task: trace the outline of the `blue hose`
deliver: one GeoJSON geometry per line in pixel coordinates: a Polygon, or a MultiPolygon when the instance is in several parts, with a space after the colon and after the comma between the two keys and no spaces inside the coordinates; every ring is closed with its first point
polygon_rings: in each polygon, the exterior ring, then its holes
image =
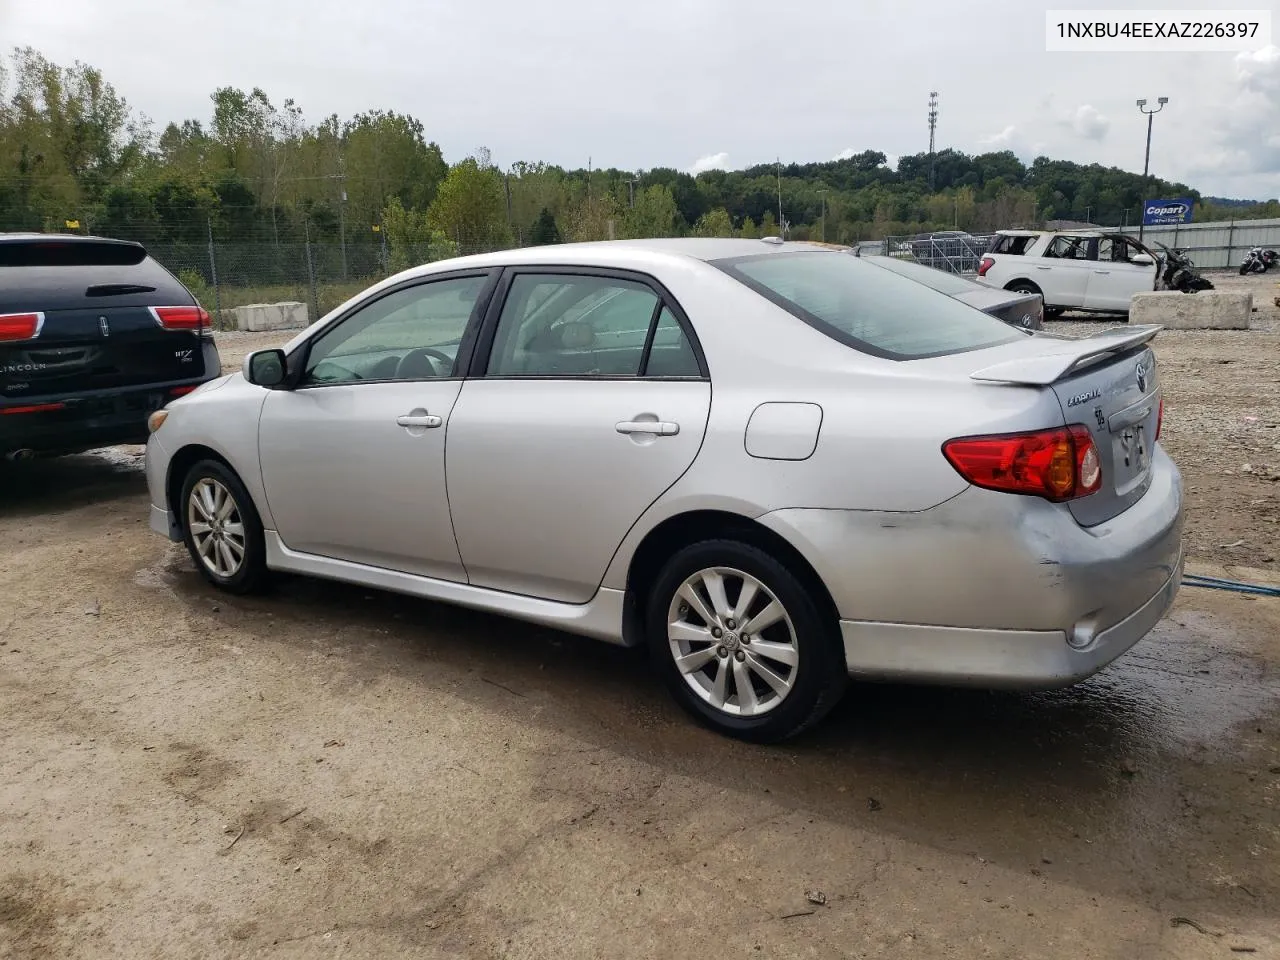
{"type": "Polygon", "coordinates": [[[1243,581],[1189,574],[1185,574],[1181,583],[1187,586],[1224,590],[1252,595],[1280,597],[1280,588],[1248,583],[1243,581]]]}

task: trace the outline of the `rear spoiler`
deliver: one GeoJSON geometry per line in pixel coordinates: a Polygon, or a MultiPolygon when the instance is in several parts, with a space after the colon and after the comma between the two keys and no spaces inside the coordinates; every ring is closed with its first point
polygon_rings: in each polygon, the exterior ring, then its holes
{"type": "Polygon", "coordinates": [[[1038,386],[1051,385],[1075,370],[1101,358],[1151,341],[1164,326],[1159,324],[1148,324],[1134,327],[1117,327],[1082,340],[1064,340],[1044,353],[999,363],[979,370],[970,375],[972,379],[991,382],[1038,386]]]}

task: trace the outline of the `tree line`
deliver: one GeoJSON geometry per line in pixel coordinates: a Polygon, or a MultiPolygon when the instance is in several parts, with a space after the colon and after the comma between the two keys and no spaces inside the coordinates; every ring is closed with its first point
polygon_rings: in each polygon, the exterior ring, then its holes
{"type": "Polygon", "coordinates": [[[1252,205],[1205,200],[1189,186],[1097,164],[1083,165],[1039,156],[1028,167],[1009,150],[971,155],[952,149],[901,157],[894,168],[875,150],[828,162],[767,164],[731,171],[572,169],[540,162],[497,164],[483,147],[451,166],[418,118],[385,109],[309,122],[294,99],[275,101],[262,89],[219,88],[212,93],[209,117],[166,124],[160,132],[135,112],[98,70],[84,63],[60,66],[31,48],[18,48],[0,68],[0,230],[81,231],[161,243],[337,241],[384,246],[393,261],[422,259],[424,246],[435,255],[571,240],[685,235],[757,237],[776,234],[841,243],[942,229],[985,231],[1061,218],[1107,224],[1136,222],[1143,197],[1191,196],[1197,200],[1196,220],[1280,216],[1280,202],[1252,205]]]}

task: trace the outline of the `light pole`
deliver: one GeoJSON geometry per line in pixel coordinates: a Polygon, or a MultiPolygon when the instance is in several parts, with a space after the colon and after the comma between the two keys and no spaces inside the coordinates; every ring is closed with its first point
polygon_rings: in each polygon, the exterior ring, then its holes
{"type": "MultiPolygon", "coordinates": [[[[1168,97],[1160,97],[1157,102],[1158,106],[1151,111],[1146,108],[1148,101],[1140,98],[1136,103],[1140,111],[1148,117],[1148,125],[1146,141],[1146,150],[1140,194],[1145,191],[1148,176],[1153,120],[1154,114],[1160,112],[1168,101],[1168,97]]],[[[1145,222],[1145,197],[1140,196],[1140,202],[1142,206],[1139,227],[1139,242],[1143,241],[1145,222]]]]}
{"type": "Polygon", "coordinates": [[[819,191],[822,203],[821,226],[821,239],[825,244],[825,197],[828,191],[827,189],[820,189],[819,191]]]}

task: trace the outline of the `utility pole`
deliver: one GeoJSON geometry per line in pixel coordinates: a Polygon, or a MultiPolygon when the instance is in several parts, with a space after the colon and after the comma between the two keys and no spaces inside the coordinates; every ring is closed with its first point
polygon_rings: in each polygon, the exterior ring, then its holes
{"type": "Polygon", "coordinates": [[[935,187],[935,134],[938,112],[938,94],[935,90],[930,93],[928,118],[929,134],[929,157],[930,161],[929,180],[930,193],[934,191],[935,187]]]}
{"type": "Polygon", "coordinates": [[[629,186],[629,206],[634,208],[634,190],[635,186],[638,182],[638,178],[632,178],[624,180],[629,186]]]}
{"type": "Polygon", "coordinates": [[[783,217],[780,156],[777,159],[777,180],[778,202],[778,218],[779,234],[783,234],[783,217]]]}
{"type": "MultiPolygon", "coordinates": [[[[1152,127],[1154,114],[1160,112],[1168,101],[1168,97],[1159,97],[1156,108],[1152,110],[1146,109],[1147,99],[1140,99],[1136,101],[1139,110],[1148,117],[1148,122],[1144,167],[1140,193],[1145,193],[1148,175],[1152,133],[1152,127]]],[[[1145,222],[1145,196],[1140,196],[1141,211],[1139,226],[1139,243],[1143,241],[1145,222]]]]}
{"type": "Polygon", "coordinates": [[[825,231],[825,220],[826,216],[825,211],[825,197],[828,192],[828,189],[820,189],[819,192],[822,204],[821,225],[821,238],[822,242],[826,242],[825,231]]]}

